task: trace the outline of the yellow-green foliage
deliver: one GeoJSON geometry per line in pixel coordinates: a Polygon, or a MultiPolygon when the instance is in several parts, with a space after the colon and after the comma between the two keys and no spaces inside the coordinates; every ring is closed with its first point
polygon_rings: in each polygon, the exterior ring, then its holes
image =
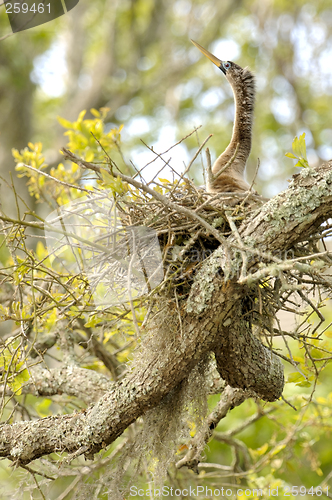
{"type": "Polygon", "coordinates": [[[290,157],[289,158],[298,160],[298,161],[295,166],[296,167],[309,168],[308,160],[307,159],[306,152],[305,133],[304,133],[298,137],[295,137],[292,143],[293,154],[288,152],[284,155],[288,157],[290,157]]]}
{"type": "MultiPolygon", "coordinates": [[[[97,163],[107,163],[107,155],[119,144],[122,125],[119,129],[113,128],[106,131],[105,121],[109,108],[101,108],[100,112],[91,108],[91,112],[95,118],[91,119],[83,119],[87,111],[82,111],[75,122],[71,122],[59,116],[58,121],[66,130],[64,135],[68,136],[68,142],[65,147],[85,161],[97,163]]],[[[61,185],[36,171],[47,171],[47,166],[40,142],[34,144],[30,142],[27,147],[20,151],[13,148],[12,152],[16,163],[16,169],[19,177],[28,176],[27,184],[31,195],[39,201],[46,201],[55,200],[58,205],[63,205],[81,195],[79,190],[61,185]]],[[[64,163],[60,162],[57,166],[50,169],[49,175],[60,181],[74,185],[79,185],[84,172],[75,163],[64,163]]],[[[99,181],[101,187],[110,189],[119,194],[127,190],[120,179],[115,179],[105,171],[102,181],[99,181]]],[[[91,184],[85,180],[84,189],[91,189],[91,184]]]]}
{"type": "Polygon", "coordinates": [[[84,109],[79,115],[77,121],[71,122],[58,116],[59,123],[67,130],[64,134],[68,136],[68,141],[67,148],[74,153],[89,162],[104,162],[106,150],[107,154],[120,140],[120,134],[122,126],[118,129],[112,129],[106,132],[104,121],[110,108],[101,108],[100,111],[93,109],[90,110],[95,117],[94,119],[84,119],[86,112],[84,109]]]}
{"type": "Polygon", "coordinates": [[[22,386],[29,378],[29,374],[26,368],[24,367],[25,363],[25,352],[22,353],[22,349],[20,347],[20,343],[19,339],[14,340],[8,339],[7,343],[7,347],[1,350],[0,361],[0,368],[2,373],[6,375],[6,382],[11,390],[17,395],[21,395],[22,386]]]}
{"type": "MultiPolygon", "coordinates": [[[[32,324],[35,340],[41,335],[48,335],[56,331],[61,320],[69,330],[76,321],[82,321],[82,331],[76,330],[83,335],[102,329],[103,343],[107,349],[109,341],[116,338],[119,346],[133,339],[135,334],[131,311],[125,311],[120,307],[109,307],[106,312],[95,306],[87,279],[83,274],[77,275],[68,267],[67,271],[58,273],[53,266],[55,256],[50,254],[43,241],[38,241],[34,251],[26,246],[26,227],[19,224],[6,234],[5,244],[21,249],[14,257],[6,255],[6,264],[11,271],[8,281],[14,289],[24,290],[24,301],[17,300],[10,303],[0,304],[0,321],[12,321],[17,327],[28,322],[32,324]],[[113,318],[121,317],[121,328],[113,318]]],[[[109,189],[113,196],[124,194],[129,188],[117,177],[113,177],[108,171],[110,160],[108,156],[119,145],[121,128],[106,129],[105,121],[108,109],[103,107],[100,111],[92,109],[93,119],[84,119],[86,112],[82,111],[74,123],[59,117],[59,121],[66,130],[65,134],[68,138],[67,149],[87,161],[105,165],[97,182],[93,171],[93,179],[89,179],[90,171],[81,168],[75,163],[65,161],[50,169],[46,162],[41,143],[29,143],[27,147],[20,151],[12,149],[19,177],[27,176],[30,195],[40,202],[47,202],[53,211],[56,206],[62,206],[85,194],[77,186],[92,191],[97,184],[99,189],[109,189]]],[[[0,363],[4,373],[9,370],[8,386],[19,395],[22,383],[30,377],[23,363],[28,354],[17,348],[15,341],[8,341],[7,346],[2,352],[0,363]]],[[[85,364],[93,369],[100,369],[100,363],[94,358],[85,364]]],[[[143,309],[137,308],[137,320],[140,325],[144,318],[143,309]]],[[[126,361],[130,355],[130,351],[125,348],[121,354],[121,360],[126,361]]],[[[44,235],[43,220],[34,214],[41,223],[39,228],[44,235]]]]}

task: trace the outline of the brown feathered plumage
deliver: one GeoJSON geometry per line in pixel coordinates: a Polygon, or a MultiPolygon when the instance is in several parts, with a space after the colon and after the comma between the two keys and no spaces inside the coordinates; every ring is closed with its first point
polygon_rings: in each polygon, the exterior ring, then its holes
{"type": "Polygon", "coordinates": [[[225,150],[217,159],[212,167],[212,171],[214,178],[207,183],[207,191],[212,192],[246,192],[250,187],[244,179],[244,172],[247,160],[251,150],[251,141],[253,116],[255,96],[255,82],[253,74],[246,68],[242,68],[236,64],[230,61],[221,61],[195,42],[193,42],[202,53],[218,66],[220,70],[224,73],[232,88],[234,94],[235,104],[235,117],[231,141],[225,150]],[[217,177],[214,176],[229,162],[231,162],[227,168],[217,177]]]}

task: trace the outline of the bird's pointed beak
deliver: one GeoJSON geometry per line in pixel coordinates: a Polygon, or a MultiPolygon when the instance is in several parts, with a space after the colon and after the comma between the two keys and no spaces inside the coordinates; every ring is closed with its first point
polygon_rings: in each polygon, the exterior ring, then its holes
{"type": "Polygon", "coordinates": [[[191,41],[207,58],[211,61],[220,69],[226,74],[222,64],[222,61],[216,57],[211,53],[207,50],[205,49],[199,44],[191,39],[191,41]]]}

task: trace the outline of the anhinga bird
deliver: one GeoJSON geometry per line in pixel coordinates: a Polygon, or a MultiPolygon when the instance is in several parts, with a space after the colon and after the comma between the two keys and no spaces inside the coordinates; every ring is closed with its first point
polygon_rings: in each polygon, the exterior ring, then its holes
{"type": "Polygon", "coordinates": [[[246,164],[251,148],[251,141],[253,116],[255,95],[255,82],[253,74],[246,68],[242,68],[233,62],[220,60],[197,43],[192,40],[193,44],[224,73],[232,88],[235,100],[235,117],[231,141],[223,153],[216,160],[212,168],[212,175],[208,176],[207,189],[208,192],[242,192],[247,191],[250,187],[244,179],[244,172],[246,164]]]}

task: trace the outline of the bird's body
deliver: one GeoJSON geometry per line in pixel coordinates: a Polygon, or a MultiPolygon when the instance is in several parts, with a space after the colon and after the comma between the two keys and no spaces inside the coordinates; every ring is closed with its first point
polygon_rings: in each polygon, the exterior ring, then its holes
{"type": "Polygon", "coordinates": [[[221,61],[195,42],[193,42],[201,52],[209,58],[212,62],[218,66],[225,75],[231,86],[234,94],[235,104],[235,117],[232,136],[231,140],[225,151],[217,158],[212,168],[212,178],[208,179],[207,186],[207,191],[212,192],[243,192],[247,191],[251,188],[244,178],[244,172],[247,160],[251,150],[251,144],[252,128],[255,94],[255,82],[253,74],[246,68],[242,68],[236,64],[230,61],[221,61]]]}

